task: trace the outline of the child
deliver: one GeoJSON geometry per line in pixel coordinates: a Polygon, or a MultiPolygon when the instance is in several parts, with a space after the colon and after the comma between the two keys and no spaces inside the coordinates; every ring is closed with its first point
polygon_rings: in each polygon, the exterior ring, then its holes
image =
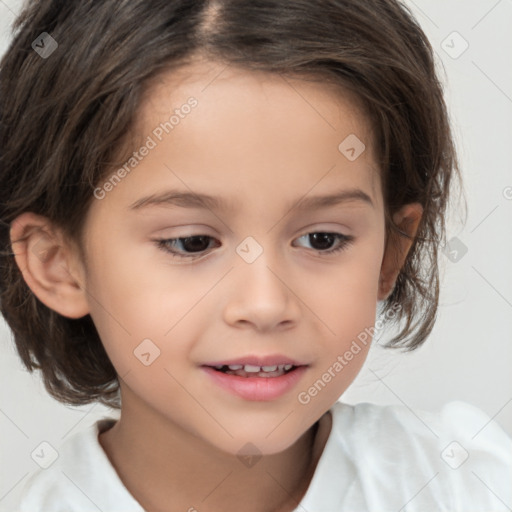
{"type": "Polygon", "coordinates": [[[439,290],[437,252],[445,236],[445,215],[450,186],[458,170],[442,92],[434,68],[432,47],[406,8],[394,0],[129,1],[42,0],[30,3],[17,21],[15,37],[1,64],[0,88],[1,311],[12,330],[20,356],[29,370],[40,369],[49,393],[66,404],[98,402],[121,408],[119,421],[107,418],[64,442],[53,465],[30,478],[19,509],[25,512],[245,511],[487,511],[510,510],[511,441],[494,422],[475,436],[488,417],[469,405],[453,402],[422,422],[404,406],[346,405],[337,401],[358,374],[368,352],[377,308],[401,327],[389,345],[413,350],[424,342],[434,326],[439,290]]]}

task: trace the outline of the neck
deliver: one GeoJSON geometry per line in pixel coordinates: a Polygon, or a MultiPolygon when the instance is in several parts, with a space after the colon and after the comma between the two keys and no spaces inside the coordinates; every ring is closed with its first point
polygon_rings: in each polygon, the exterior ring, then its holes
{"type": "Polygon", "coordinates": [[[125,486],[144,509],[156,512],[169,510],[168,503],[173,503],[173,510],[230,511],[239,511],[241,507],[247,512],[287,512],[295,509],[306,492],[330,431],[331,421],[330,413],[325,415],[309,429],[292,445],[282,452],[263,456],[257,461],[245,459],[222,451],[170,421],[159,421],[155,412],[133,410],[123,402],[123,410],[120,420],[110,429],[99,436],[100,443],[125,486]]]}

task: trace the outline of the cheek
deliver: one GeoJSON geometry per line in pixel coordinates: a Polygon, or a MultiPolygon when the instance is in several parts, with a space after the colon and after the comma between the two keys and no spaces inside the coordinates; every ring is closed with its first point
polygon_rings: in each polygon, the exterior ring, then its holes
{"type": "Polygon", "coordinates": [[[325,322],[337,336],[342,335],[343,339],[356,335],[359,331],[374,324],[378,297],[379,282],[383,245],[378,237],[355,246],[344,256],[339,260],[339,264],[332,265],[322,276],[320,281],[309,283],[306,296],[316,308],[316,312],[325,322]]]}
{"type": "Polygon", "coordinates": [[[121,376],[131,370],[141,371],[141,354],[150,354],[148,359],[155,360],[154,368],[177,358],[185,358],[190,349],[189,344],[196,338],[194,334],[209,317],[201,300],[218,280],[216,275],[196,275],[191,267],[166,265],[165,258],[158,257],[155,263],[155,251],[150,247],[129,251],[113,250],[111,246],[98,251],[91,260],[86,284],[89,298],[90,313],[111,361],[121,376]]]}
{"type": "Polygon", "coordinates": [[[381,261],[380,245],[374,242],[354,253],[329,274],[329,279],[325,281],[322,291],[318,286],[310,286],[308,296],[311,303],[316,305],[316,314],[322,321],[322,335],[316,341],[321,345],[321,357],[317,360],[310,383],[311,387],[302,390],[305,395],[302,403],[308,402],[308,406],[320,412],[324,402],[335,402],[344,391],[348,388],[359,372],[367,356],[372,340],[376,316],[378,285],[381,261]]]}

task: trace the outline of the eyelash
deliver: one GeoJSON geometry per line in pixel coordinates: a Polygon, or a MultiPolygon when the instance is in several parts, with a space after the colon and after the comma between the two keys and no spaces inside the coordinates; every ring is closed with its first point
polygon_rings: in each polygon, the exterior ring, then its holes
{"type": "MultiPolygon", "coordinates": [[[[158,239],[154,240],[159,248],[172,256],[172,257],[180,259],[196,259],[207,254],[205,251],[201,251],[194,253],[182,254],[170,248],[169,245],[175,242],[198,238],[206,238],[214,240],[213,237],[206,235],[191,235],[193,236],[165,239],[158,239]]],[[[333,236],[342,242],[334,249],[322,250],[312,250],[320,255],[330,255],[341,252],[351,245],[354,239],[354,236],[345,235],[338,233],[319,231],[317,232],[312,232],[301,235],[298,239],[315,234],[320,234],[333,236]]]]}

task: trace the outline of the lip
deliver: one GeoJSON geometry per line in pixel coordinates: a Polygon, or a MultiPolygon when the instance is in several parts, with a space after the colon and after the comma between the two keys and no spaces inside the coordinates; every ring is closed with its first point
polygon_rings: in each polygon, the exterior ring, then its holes
{"type": "Polygon", "coordinates": [[[204,366],[208,366],[213,367],[223,365],[242,365],[265,366],[269,366],[289,364],[299,367],[300,366],[307,366],[307,363],[299,362],[281,354],[273,354],[269,355],[248,355],[235,359],[204,363],[204,366]]]}
{"type": "MultiPolygon", "coordinates": [[[[200,367],[216,385],[246,400],[255,401],[270,401],[278,398],[293,389],[297,384],[304,374],[308,367],[307,365],[301,365],[285,374],[278,377],[242,377],[223,373],[212,368],[209,365],[200,367]]],[[[240,362],[229,362],[229,364],[243,364],[240,362]]],[[[261,366],[269,364],[256,363],[261,366]]],[[[294,364],[291,362],[278,364],[294,364]]],[[[248,365],[247,359],[242,359],[248,365]]],[[[222,362],[215,364],[226,364],[222,362]]],[[[278,361],[275,358],[271,361],[278,361]]],[[[236,361],[243,361],[240,359],[236,361]]]]}

